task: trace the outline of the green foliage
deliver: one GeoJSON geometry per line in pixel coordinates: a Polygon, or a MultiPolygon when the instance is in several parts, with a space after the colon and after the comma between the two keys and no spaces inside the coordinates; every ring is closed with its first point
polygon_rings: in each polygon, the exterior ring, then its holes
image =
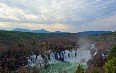
{"type": "Polygon", "coordinates": [[[2,73],[2,70],[0,68],[0,73],[2,73]]]}
{"type": "Polygon", "coordinates": [[[116,57],[113,58],[106,63],[105,66],[105,73],[116,73],[116,57]]]}
{"type": "Polygon", "coordinates": [[[92,71],[91,73],[101,73],[102,69],[98,67],[95,67],[92,71]]]}
{"type": "Polygon", "coordinates": [[[84,73],[84,69],[82,64],[79,64],[75,73],[84,73]]]}
{"type": "Polygon", "coordinates": [[[114,47],[110,50],[110,51],[108,55],[108,60],[110,60],[114,57],[116,57],[116,46],[114,47]]]}

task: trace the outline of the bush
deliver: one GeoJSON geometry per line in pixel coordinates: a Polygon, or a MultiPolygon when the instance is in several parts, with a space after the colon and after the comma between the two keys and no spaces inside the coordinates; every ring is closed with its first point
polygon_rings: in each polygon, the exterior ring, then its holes
{"type": "Polygon", "coordinates": [[[2,70],[0,66],[0,73],[2,73],[2,70]]]}
{"type": "Polygon", "coordinates": [[[33,73],[40,73],[40,68],[38,67],[34,67],[33,69],[33,73]]]}
{"type": "Polygon", "coordinates": [[[30,69],[24,68],[26,67],[21,67],[20,69],[19,67],[19,72],[17,73],[30,73],[31,72],[30,69]]]}
{"type": "Polygon", "coordinates": [[[84,73],[84,69],[82,64],[79,64],[75,73],[84,73]]]}
{"type": "Polygon", "coordinates": [[[116,46],[114,47],[110,50],[110,51],[108,55],[108,60],[110,60],[114,57],[116,57],[116,46]]]}
{"type": "Polygon", "coordinates": [[[93,68],[93,69],[91,73],[101,73],[102,69],[98,67],[97,67],[93,68]]]}
{"type": "Polygon", "coordinates": [[[17,73],[40,73],[40,68],[36,66],[34,67],[27,66],[19,68],[19,72],[17,73]]]}
{"type": "Polygon", "coordinates": [[[105,73],[116,73],[116,57],[113,58],[106,63],[105,66],[105,73]]]}
{"type": "Polygon", "coordinates": [[[100,67],[96,67],[93,65],[91,65],[89,69],[88,67],[85,71],[85,73],[105,73],[104,70],[104,66],[100,67]]]}

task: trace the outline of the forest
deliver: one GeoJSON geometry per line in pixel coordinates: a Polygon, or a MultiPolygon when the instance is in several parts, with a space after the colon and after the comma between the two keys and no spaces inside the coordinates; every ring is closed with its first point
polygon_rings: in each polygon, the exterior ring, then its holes
{"type": "MultiPolygon", "coordinates": [[[[36,67],[35,66],[32,70],[30,67],[23,67],[26,66],[28,63],[28,61],[27,57],[33,54],[39,55],[38,54],[44,55],[43,54],[47,51],[59,51],[70,50],[79,48],[79,46],[83,43],[79,43],[80,39],[81,38],[85,38],[90,41],[87,43],[93,43],[97,49],[97,53],[98,52],[92,59],[88,60],[87,65],[89,66],[85,69],[84,69],[82,64],[77,65],[77,71],[76,69],[75,73],[116,73],[116,32],[100,34],[84,35],[76,33],[36,33],[24,32],[6,31],[0,31],[0,73],[13,73],[14,71],[17,73],[30,73],[30,69],[31,71],[31,73],[41,73],[40,68],[36,67]],[[103,53],[109,54],[105,57],[103,57],[102,54],[103,53]]],[[[65,71],[61,73],[67,73],[67,71],[65,71]]]]}

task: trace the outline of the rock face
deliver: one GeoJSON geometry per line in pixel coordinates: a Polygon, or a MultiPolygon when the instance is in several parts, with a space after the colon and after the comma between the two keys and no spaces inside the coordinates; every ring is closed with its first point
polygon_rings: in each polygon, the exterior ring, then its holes
{"type": "Polygon", "coordinates": [[[84,58],[80,60],[81,63],[85,63],[86,62],[85,58],[84,58]]]}
{"type": "MultiPolygon", "coordinates": [[[[109,50],[106,50],[102,51],[101,49],[97,49],[94,47],[90,50],[91,52],[91,58],[92,59],[88,60],[87,64],[89,68],[91,65],[97,66],[95,67],[103,66],[105,62],[107,59],[108,54],[109,50]]],[[[94,45],[93,44],[93,46],[94,46],[94,45]]]]}

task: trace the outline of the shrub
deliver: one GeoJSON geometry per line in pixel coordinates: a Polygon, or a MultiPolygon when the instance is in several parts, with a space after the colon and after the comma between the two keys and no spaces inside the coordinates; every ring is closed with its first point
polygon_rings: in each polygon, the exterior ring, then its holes
{"type": "Polygon", "coordinates": [[[20,68],[18,73],[30,73],[30,69],[24,68],[26,67],[22,67],[20,68]]]}
{"type": "Polygon", "coordinates": [[[113,58],[106,63],[105,66],[105,73],[116,73],[116,57],[113,58]]]}
{"type": "Polygon", "coordinates": [[[114,47],[110,50],[110,51],[108,55],[108,60],[110,60],[114,57],[116,57],[116,46],[114,47]]]}
{"type": "Polygon", "coordinates": [[[93,68],[93,69],[91,73],[101,73],[102,69],[98,67],[97,67],[93,68]]]}
{"type": "Polygon", "coordinates": [[[40,73],[40,68],[38,67],[34,67],[33,69],[33,73],[40,73]]]}
{"type": "Polygon", "coordinates": [[[84,73],[84,69],[82,64],[79,64],[75,73],[84,73]]]}

